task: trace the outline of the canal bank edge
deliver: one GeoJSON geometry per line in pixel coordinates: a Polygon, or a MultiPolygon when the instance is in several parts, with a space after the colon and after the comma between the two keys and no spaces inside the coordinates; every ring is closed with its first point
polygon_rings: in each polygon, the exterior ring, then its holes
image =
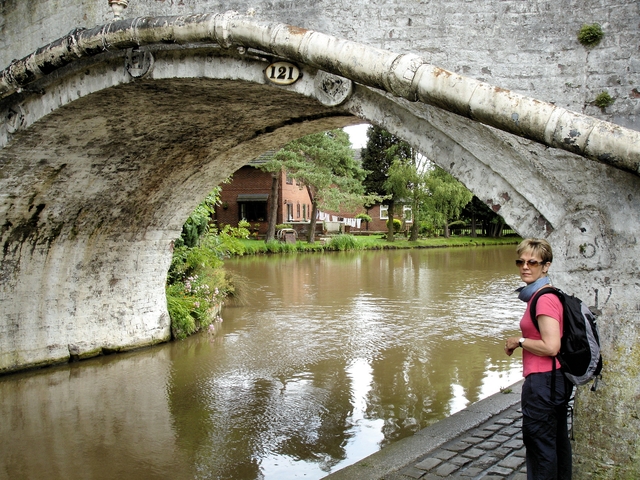
{"type": "Polygon", "coordinates": [[[507,388],[473,404],[464,409],[417,432],[412,436],[393,443],[379,451],[349,466],[323,477],[324,480],[382,480],[384,476],[417,462],[420,457],[448,442],[467,431],[474,428],[519,403],[523,379],[507,388]]]}

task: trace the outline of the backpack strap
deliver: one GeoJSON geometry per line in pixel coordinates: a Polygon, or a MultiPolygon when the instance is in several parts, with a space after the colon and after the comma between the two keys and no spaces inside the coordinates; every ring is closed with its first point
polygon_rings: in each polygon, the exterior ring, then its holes
{"type": "Polygon", "coordinates": [[[536,329],[540,331],[537,318],[536,311],[536,307],[538,299],[543,295],[549,293],[555,294],[561,301],[564,308],[564,300],[561,292],[557,288],[550,286],[545,286],[540,289],[533,297],[531,301],[530,308],[530,312],[533,323],[536,329]]]}
{"type": "MultiPolygon", "coordinates": [[[[540,332],[540,330],[536,314],[536,307],[538,299],[543,295],[549,293],[555,294],[560,300],[564,308],[564,298],[562,292],[551,286],[544,286],[534,296],[531,301],[530,308],[530,313],[532,321],[536,329],[540,332]]],[[[556,370],[557,372],[556,361],[556,356],[552,356],[552,371],[551,388],[550,397],[551,401],[555,401],[556,370]]]]}

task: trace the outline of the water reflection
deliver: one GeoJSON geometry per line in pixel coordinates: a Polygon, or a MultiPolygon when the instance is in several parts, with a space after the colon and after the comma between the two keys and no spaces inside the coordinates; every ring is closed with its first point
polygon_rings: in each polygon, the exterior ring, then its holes
{"type": "Polygon", "coordinates": [[[190,467],[177,445],[172,416],[168,408],[167,381],[171,366],[167,349],[150,349],[139,353],[108,357],[72,365],[0,378],[0,479],[98,479],[131,478],[150,479],[179,478],[190,467]]]}
{"type": "Polygon", "coordinates": [[[523,306],[511,292],[521,283],[512,265],[514,247],[454,249],[246,258],[228,262],[227,267],[248,278],[252,287],[249,305],[225,308],[219,331],[160,347],[49,370],[0,378],[0,433],[5,438],[20,438],[0,451],[0,478],[14,478],[14,472],[25,473],[24,478],[78,478],[128,478],[268,479],[319,478],[356,461],[520,379],[520,359],[504,357],[501,347],[504,336],[516,333],[523,306]]]}

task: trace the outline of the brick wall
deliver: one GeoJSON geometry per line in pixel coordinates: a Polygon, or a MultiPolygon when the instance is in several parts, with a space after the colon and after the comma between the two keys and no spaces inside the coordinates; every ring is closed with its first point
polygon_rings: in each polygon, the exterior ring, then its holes
{"type": "Polygon", "coordinates": [[[292,221],[295,222],[309,221],[311,216],[311,210],[312,206],[310,197],[307,188],[299,184],[296,180],[292,179],[287,180],[285,175],[283,175],[281,186],[281,191],[280,200],[282,205],[288,204],[283,213],[283,223],[292,221]]]}
{"type": "MultiPolygon", "coordinates": [[[[216,207],[216,222],[220,227],[226,224],[237,226],[240,216],[240,206],[238,200],[238,195],[249,194],[258,194],[271,195],[272,175],[252,166],[245,166],[234,173],[230,183],[222,185],[221,198],[221,206],[216,207]]],[[[279,186],[277,223],[310,221],[311,201],[307,189],[299,185],[295,180],[291,180],[292,183],[287,183],[286,175],[282,172],[279,186]],[[288,212],[292,214],[288,219],[288,212]]],[[[266,234],[268,223],[266,215],[263,220],[250,219],[251,229],[259,235],[266,234]]],[[[270,207],[272,199],[268,198],[266,212],[270,207]]]]}
{"type": "MultiPolygon", "coordinates": [[[[237,200],[239,195],[249,193],[270,195],[272,179],[271,174],[254,167],[248,166],[244,166],[235,172],[230,183],[222,185],[220,200],[222,204],[216,208],[216,221],[220,227],[227,224],[237,226],[240,216],[240,206],[237,200]]],[[[263,222],[250,221],[251,225],[255,228],[257,223],[261,225],[258,228],[258,234],[266,233],[266,227],[262,227],[262,223],[266,223],[266,216],[263,222]]],[[[267,213],[268,210],[271,199],[269,199],[267,205],[267,213]]],[[[281,213],[279,208],[279,218],[281,213]]]]}

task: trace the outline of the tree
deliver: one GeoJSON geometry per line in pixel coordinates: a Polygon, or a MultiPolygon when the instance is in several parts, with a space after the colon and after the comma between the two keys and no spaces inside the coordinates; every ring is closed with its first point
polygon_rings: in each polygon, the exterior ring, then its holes
{"type": "Polygon", "coordinates": [[[471,237],[477,237],[477,230],[478,222],[481,222],[488,208],[477,196],[473,196],[472,201],[467,204],[463,210],[462,214],[465,218],[469,219],[471,227],[471,237]]]}
{"type": "Polygon", "coordinates": [[[485,202],[481,201],[478,197],[474,196],[471,201],[465,207],[462,212],[462,216],[470,221],[471,225],[471,236],[477,236],[478,223],[481,225],[482,235],[487,236],[496,237],[501,236],[505,223],[501,216],[494,212],[485,202]]]}
{"type": "Polygon", "coordinates": [[[419,227],[418,219],[420,216],[421,207],[428,197],[428,191],[426,183],[429,173],[427,168],[430,163],[427,158],[417,152],[415,149],[411,148],[411,157],[406,159],[396,158],[389,169],[387,183],[387,190],[394,196],[411,202],[413,220],[409,241],[415,241],[418,239],[419,227]]]}
{"type": "Polygon", "coordinates": [[[277,217],[279,202],[279,190],[281,174],[283,167],[281,162],[274,160],[274,151],[268,151],[259,157],[269,159],[257,167],[263,171],[271,174],[271,188],[269,198],[270,200],[267,215],[267,230],[265,238],[265,242],[269,242],[275,240],[277,217]]]}
{"type": "Polygon", "coordinates": [[[367,143],[362,152],[362,167],[368,172],[364,181],[365,193],[375,195],[383,198],[383,204],[387,205],[389,214],[387,239],[392,242],[394,238],[394,230],[393,225],[395,204],[401,197],[406,188],[401,186],[402,181],[398,178],[389,179],[389,170],[395,161],[403,162],[411,158],[413,154],[412,148],[398,137],[378,126],[370,126],[367,132],[367,143]]]}
{"type": "Polygon", "coordinates": [[[337,211],[344,209],[354,209],[378,200],[377,196],[365,195],[363,184],[365,172],[355,161],[348,135],[343,130],[339,129],[305,136],[289,143],[274,155],[269,167],[274,171],[278,166],[285,169],[290,176],[305,185],[309,193],[312,207],[308,239],[309,243],[315,242],[315,227],[318,208],[337,211]]]}
{"type": "Polygon", "coordinates": [[[267,242],[275,240],[278,207],[279,203],[279,198],[278,196],[280,180],[280,174],[281,168],[276,172],[272,172],[272,182],[270,195],[271,201],[269,208],[267,220],[268,220],[268,226],[265,241],[267,242]]]}
{"type": "Polygon", "coordinates": [[[430,171],[427,181],[427,185],[429,192],[429,202],[431,209],[436,221],[443,226],[445,238],[449,238],[449,223],[459,217],[464,207],[471,201],[473,194],[460,182],[441,168],[437,166],[430,171]]]}

